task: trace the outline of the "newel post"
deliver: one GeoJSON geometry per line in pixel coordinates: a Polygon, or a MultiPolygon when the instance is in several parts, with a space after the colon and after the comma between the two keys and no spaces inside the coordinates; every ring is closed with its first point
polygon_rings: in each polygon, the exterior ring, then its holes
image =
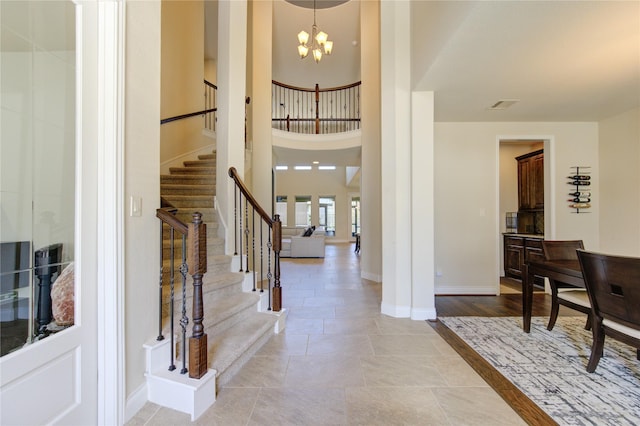
{"type": "Polygon", "coordinates": [[[274,312],[280,312],[282,305],[282,295],[280,283],[280,255],[282,238],[282,234],[280,217],[277,213],[274,217],[273,228],[273,240],[274,262],[274,276],[273,299],[272,308],[274,312]]]}
{"type": "Polygon", "coordinates": [[[206,226],[202,221],[202,214],[197,212],[193,214],[193,221],[189,224],[188,229],[187,259],[188,269],[192,276],[193,280],[193,305],[192,309],[193,325],[193,333],[189,340],[189,377],[198,379],[205,375],[208,369],[207,350],[207,336],[204,332],[203,321],[204,316],[202,286],[203,276],[206,271],[207,263],[206,240],[206,226]]]}

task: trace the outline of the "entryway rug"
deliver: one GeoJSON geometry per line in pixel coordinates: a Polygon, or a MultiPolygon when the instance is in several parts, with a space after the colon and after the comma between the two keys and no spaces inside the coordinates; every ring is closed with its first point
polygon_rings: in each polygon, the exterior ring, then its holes
{"type": "Polygon", "coordinates": [[[442,317],[438,319],[454,332],[560,425],[640,425],[640,361],[636,359],[635,349],[606,337],[604,353],[595,372],[590,374],[586,370],[591,348],[592,336],[590,331],[584,330],[585,317],[560,317],[552,331],[546,330],[547,317],[532,317],[531,334],[523,333],[521,317],[442,317]]]}

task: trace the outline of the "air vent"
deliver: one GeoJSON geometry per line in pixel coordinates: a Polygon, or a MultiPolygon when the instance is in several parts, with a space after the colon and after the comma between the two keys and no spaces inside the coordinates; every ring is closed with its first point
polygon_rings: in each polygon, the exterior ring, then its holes
{"type": "Polygon", "coordinates": [[[498,101],[488,108],[490,110],[504,110],[510,107],[519,101],[518,99],[504,99],[498,101]]]}

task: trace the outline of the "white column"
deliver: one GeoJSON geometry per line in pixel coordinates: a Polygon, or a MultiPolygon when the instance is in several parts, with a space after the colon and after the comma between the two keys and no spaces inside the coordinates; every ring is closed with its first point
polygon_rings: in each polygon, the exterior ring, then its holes
{"type": "Polygon", "coordinates": [[[411,313],[411,261],[412,233],[411,210],[411,106],[410,89],[411,75],[410,38],[411,6],[410,2],[381,1],[381,93],[382,117],[381,127],[382,135],[381,153],[382,203],[382,258],[383,272],[382,313],[396,317],[409,317],[411,313]]]}
{"type": "Polygon", "coordinates": [[[226,253],[233,253],[233,184],[228,175],[228,168],[234,166],[242,178],[244,174],[244,127],[246,84],[247,4],[246,0],[220,0],[218,4],[218,87],[217,99],[218,103],[217,144],[217,163],[216,184],[217,192],[216,196],[220,215],[225,226],[226,253]]]}
{"type": "Polygon", "coordinates": [[[434,98],[433,92],[413,92],[412,98],[411,173],[411,216],[412,220],[411,275],[412,289],[411,318],[415,320],[436,319],[435,299],[434,234],[434,98]]]}
{"type": "Polygon", "coordinates": [[[272,205],[271,194],[272,159],[271,99],[272,63],[272,25],[273,5],[271,0],[252,2],[251,18],[252,22],[252,54],[250,94],[251,102],[248,108],[251,110],[252,124],[251,139],[252,153],[252,193],[261,206],[270,214],[272,205]]]}
{"type": "Polygon", "coordinates": [[[361,47],[361,77],[362,83],[361,106],[362,151],[361,160],[361,233],[363,240],[363,248],[361,252],[361,277],[377,282],[382,281],[382,244],[380,154],[380,122],[381,118],[380,107],[380,58],[379,37],[371,36],[379,34],[380,11],[379,2],[369,1],[361,1],[361,40],[368,40],[361,47]]]}

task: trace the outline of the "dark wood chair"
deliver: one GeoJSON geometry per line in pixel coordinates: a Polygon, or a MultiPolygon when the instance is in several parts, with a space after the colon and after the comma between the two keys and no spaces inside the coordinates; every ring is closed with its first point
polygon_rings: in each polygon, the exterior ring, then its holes
{"type": "Polygon", "coordinates": [[[604,340],[606,335],[636,348],[638,361],[640,358],[640,258],[607,255],[579,250],[578,255],[592,308],[593,328],[593,343],[590,357],[587,367],[587,372],[594,372],[603,354],[604,340]]]}
{"type": "MultiPolygon", "coordinates": [[[[552,330],[556,322],[559,311],[559,305],[563,305],[588,315],[587,321],[585,327],[587,330],[591,328],[591,322],[590,317],[591,311],[591,307],[587,293],[585,289],[558,282],[552,279],[549,279],[552,295],[552,303],[550,317],[547,329],[552,330]]],[[[582,240],[542,240],[542,247],[545,260],[577,260],[577,249],[585,249],[582,240]]]]}

